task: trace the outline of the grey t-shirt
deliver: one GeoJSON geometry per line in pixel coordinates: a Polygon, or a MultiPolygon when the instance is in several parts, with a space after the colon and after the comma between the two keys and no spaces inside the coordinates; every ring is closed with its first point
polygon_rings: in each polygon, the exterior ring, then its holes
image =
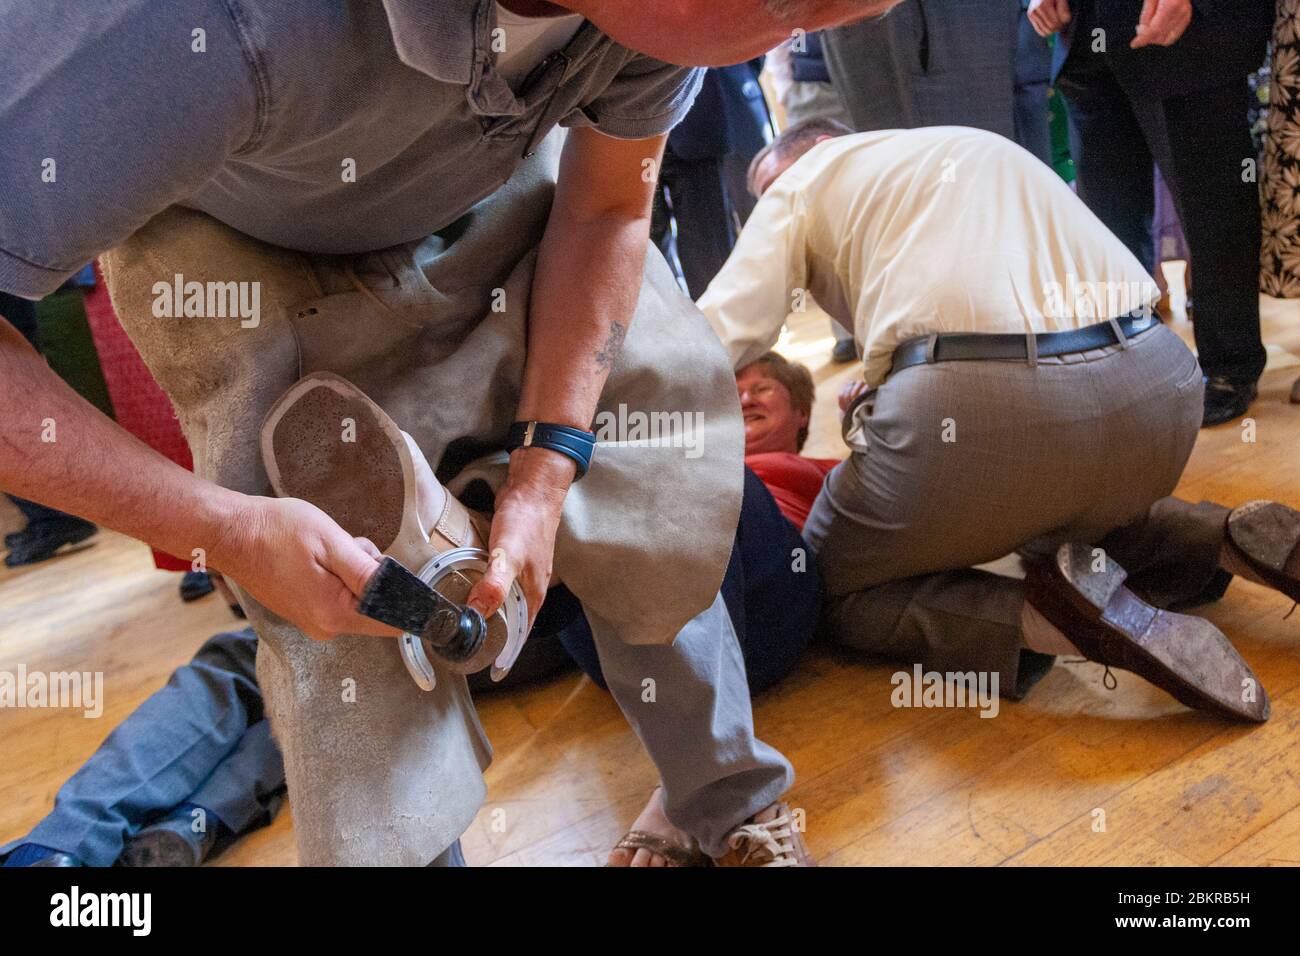
{"type": "Polygon", "coordinates": [[[120,242],[170,204],[190,205],[261,241],[313,253],[359,253],[421,238],[446,226],[507,180],[522,158],[555,126],[590,126],[617,138],[644,138],[667,131],[685,115],[699,87],[700,71],[666,64],[617,45],[589,22],[513,91],[494,70],[495,0],[119,0],[87,5],[84,0],[0,1],[0,289],[33,298],[47,294],[90,259],[120,242]]]}

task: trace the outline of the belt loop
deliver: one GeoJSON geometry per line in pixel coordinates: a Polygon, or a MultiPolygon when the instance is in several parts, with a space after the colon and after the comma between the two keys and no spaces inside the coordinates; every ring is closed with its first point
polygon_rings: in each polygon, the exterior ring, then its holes
{"type": "Polygon", "coordinates": [[[1118,319],[1113,317],[1109,319],[1109,323],[1116,337],[1117,344],[1121,345],[1124,350],[1130,347],[1129,342],[1123,331],[1118,319]]]}
{"type": "Polygon", "coordinates": [[[926,364],[936,364],[936,350],[938,338],[938,334],[932,333],[927,337],[926,350],[926,364]]]}
{"type": "Polygon", "coordinates": [[[1034,368],[1038,365],[1038,355],[1036,333],[1031,329],[1026,330],[1026,356],[1029,367],[1034,368]]]}

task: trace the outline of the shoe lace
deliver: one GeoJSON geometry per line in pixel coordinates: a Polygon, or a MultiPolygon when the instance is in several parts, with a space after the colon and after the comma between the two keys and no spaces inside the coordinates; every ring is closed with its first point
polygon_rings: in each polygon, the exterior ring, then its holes
{"type": "Polygon", "coordinates": [[[734,850],[743,850],[742,862],[748,862],[751,857],[763,852],[771,858],[761,866],[768,867],[790,867],[799,865],[795,853],[792,821],[789,814],[783,814],[769,821],[749,823],[736,828],[728,837],[729,846],[734,850]]]}

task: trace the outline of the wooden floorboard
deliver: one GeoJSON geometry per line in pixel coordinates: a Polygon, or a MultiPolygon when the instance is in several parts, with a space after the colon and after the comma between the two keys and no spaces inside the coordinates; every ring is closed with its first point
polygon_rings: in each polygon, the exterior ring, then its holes
{"type": "MultiPolygon", "coordinates": [[[[1206,614],[1234,640],[1272,695],[1273,719],[1258,729],[1232,726],[1192,713],[1137,678],[1120,673],[1115,690],[1105,689],[1100,668],[1087,663],[1062,663],[1021,703],[1004,702],[993,720],[967,709],[894,709],[890,703],[892,667],[821,647],[808,653],[793,676],[755,701],[755,722],[761,736],[790,756],[799,775],[791,800],[806,813],[811,847],[825,865],[1300,864],[1300,613],[1284,621],[1291,603],[1268,590],[1239,582],[1206,614]]],[[[184,606],[176,595],[177,576],[154,571],[146,547],[107,531],[92,548],[30,569],[0,572],[0,669],[103,671],[107,698],[99,720],[56,709],[0,709],[0,840],[20,836],[49,810],[56,790],[116,725],[214,632],[240,627],[215,596],[184,606]]],[[[463,841],[469,861],[481,865],[597,865],[640,808],[655,779],[654,770],[608,696],[574,671],[536,687],[480,700],[483,722],[496,750],[486,803],[463,841]]],[[[1300,504],[1300,407],[1287,405],[1287,393],[1300,368],[1300,304],[1265,301],[1270,364],[1253,416],[1254,442],[1238,423],[1203,432],[1178,494],[1232,503],[1263,496],[1300,504]]],[[[828,365],[829,336],[824,315],[810,314],[793,321],[779,347],[814,367],[819,397],[807,454],[842,456],[833,400],[853,369],[828,365]]],[[[272,825],[248,837],[217,860],[216,865],[284,865],[296,862],[290,812],[281,812],[272,825]]],[[[13,529],[19,518],[6,502],[0,506],[0,526],[13,529]]]]}

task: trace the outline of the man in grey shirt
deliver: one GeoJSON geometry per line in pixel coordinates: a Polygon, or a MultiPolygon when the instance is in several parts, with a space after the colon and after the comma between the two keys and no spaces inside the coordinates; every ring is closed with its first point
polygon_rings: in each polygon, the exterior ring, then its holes
{"type": "MultiPolygon", "coordinates": [[[[416,761],[394,720],[425,721],[428,741],[449,723],[438,715],[468,708],[462,684],[447,680],[446,712],[411,702],[385,685],[386,710],[361,695],[362,746],[345,747],[314,729],[333,718],[315,708],[361,656],[355,637],[315,646],[299,639],[394,632],[358,615],[354,600],[376,568],[375,558],[322,512],[299,501],[268,498],[249,428],[287,385],[277,362],[296,347],[296,373],[327,365],[365,377],[349,356],[366,350],[366,333],[344,326],[270,334],[317,312],[282,294],[300,272],[326,297],[333,263],[384,313],[386,289],[410,290],[417,247],[458,268],[424,284],[427,362],[465,343],[473,327],[442,320],[461,307],[456,275],[523,272],[528,280],[509,308],[528,345],[521,369],[467,366],[454,388],[428,394],[422,420],[401,423],[418,438],[447,424],[443,404],[491,407],[495,416],[483,434],[439,434],[440,451],[459,436],[500,447],[509,418],[589,428],[612,373],[644,384],[656,378],[618,365],[647,360],[631,316],[683,313],[656,335],[693,335],[696,315],[662,292],[662,263],[645,262],[650,199],[665,134],[689,107],[699,77],[676,65],[734,63],[772,48],[796,30],[828,27],[885,11],[894,0],[701,0],[651,12],[641,0],[509,0],[499,6],[520,17],[582,16],[513,88],[494,68],[508,35],[497,26],[497,4],[483,0],[175,0],[128,0],[92,10],[74,2],[0,2],[0,56],[7,74],[0,101],[0,290],[40,297],[91,258],[117,246],[108,279],[121,319],[176,405],[196,456],[196,475],[169,464],[79,402],[0,321],[0,487],[119,529],[174,554],[202,553],[241,586],[275,674],[266,687],[277,735],[285,749],[302,862],[413,862],[439,855],[471,819],[482,790],[455,778],[468,760],[416,761]],[[141,290],[171,281],[173,260],[192,272],[238,260],[246,273],[214,272],[212,281],[251,280],[250,312],[202,333],[141,303],[141,290]],[[507,229],[515,171],[541,169],[548,131],[568,127],[550,211],[507,229]],[[391,262],[411,256],[369,286],[351,256],[391,262]],[[56,421],[60,440],[41,442],[39,422],[56,421]]],[[[721,580],[740,484],[717,476],[730,467],[731,408],[720,405],[712,464],[700,467],[699,505],[681,497],[680,537],[653,530],[683,562],[649,588],[613,581],[605,595],[590,582],[611,572],[571,561],[564,580],[623,638],[600,644],[613,691],[660,768],[669,816],[714,857],[726,853],[729,832],[774,802],[793,776],[781,755],[754,739],[740,660],[722,604],[698,593],[721,580]],[[666,716],[648,718],[643,681],[657,676],[666,716]],[[693,714],[705,727],[654,727],[693,714]],[[707,527],[695,540],[687,516],[707,527]]],[[[615,454],[587,500],[570,490],[575,464],[545,447],[512,452],[491,528],[492,564],[469,598],[480,612],[493,613],[517,579],[534,611],[568,542],[599,541],[601,483],[618,480],[615,454]]],[[[698,406],[731,390],[724,361],[700,344],[697,369],[649,368],[670,393],[677,377],[710,384],[698,406]]],[[[454,745],[443,735],[428,748],[475,750],[464,719],[454,745]]],[[[523,178],[520,209],[536,199],[523,178]]],[[[354,325],[374,319],[361,304],[354,325]]],[[[485,292],[476,314],[496,305],[485,292]]],[[[372,394],[388,380],[374,372],[372,394]]]]}

